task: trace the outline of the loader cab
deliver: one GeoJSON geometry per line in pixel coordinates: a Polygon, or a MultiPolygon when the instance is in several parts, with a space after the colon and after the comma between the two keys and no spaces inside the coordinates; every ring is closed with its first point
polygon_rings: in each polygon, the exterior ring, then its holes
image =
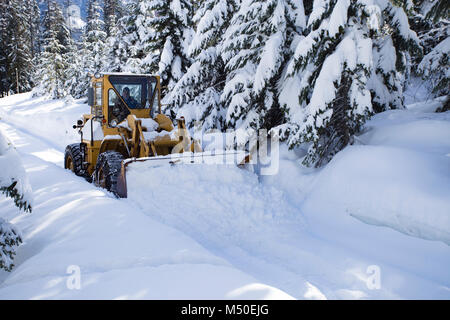
{"type": "MultiPolygon", "coordinates": [[[[125,120],[128,115],[132,114],[139,118],[153,118],[156,113],[161,113],[160,81],[159,76],[145,75],[133,75],[117,73],[104,74],[93,77],[90,96],[92,96],[90,103],[91,107],[91,115],[103,120],[104,129],[116,128],[118,124],[125,120]]],[[[114,134],[111,132],[104,132],[107,134],[114,134]]]]}

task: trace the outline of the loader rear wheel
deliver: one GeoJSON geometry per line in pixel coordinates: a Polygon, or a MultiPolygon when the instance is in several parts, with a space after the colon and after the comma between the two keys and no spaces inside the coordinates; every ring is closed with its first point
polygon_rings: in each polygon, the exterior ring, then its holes
{"type": "Polygon", "coordinates": [[[72,144],[67,146],[65,150],[65,158],[64,156],[65,169],[69,169],[70,170],[78,176],[80,176],[86,178],[86,172],[83,168],[83,163],[81,147],[79,143],[75,143],[77,144],[72,144]]]}
{"type": "Polygon", "coordinates": [[[99,155],[96,166],[94,174],[94,181],[97,186],[104,188],[118,196],[117,189],[117,183],[121,170],[122,162],[124,158],[122,154],[118,152],[114,151],[106,151],[99,155]]]}

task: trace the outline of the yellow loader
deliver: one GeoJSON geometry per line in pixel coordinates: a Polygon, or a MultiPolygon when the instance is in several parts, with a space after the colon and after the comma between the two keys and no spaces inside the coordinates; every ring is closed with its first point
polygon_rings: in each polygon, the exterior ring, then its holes
{"type": "MultiPolygon", "coordinates": [[[[75,143],[67,146],[65,152],[65,168],[95,184],[112,192],[119,197],[127,197],[126,171],[128,166],[134,162],[141,161],[154,161],[155,165],[183,163],[201,163],[204,157],[222,157],[222,155],[203,154],[199,143],[190,137],[183,118],[175,120],[175,125],[169,117],[161,113],[161,88],[159,76],[126,74],[122,73],[105,73],[93,75],[88,97],[91,114],[86,114],[73,127],[78,130],[81,136],[81,143],[75,143]]],[[[243,163],[247,159],[240,154],[243,163]]]]}

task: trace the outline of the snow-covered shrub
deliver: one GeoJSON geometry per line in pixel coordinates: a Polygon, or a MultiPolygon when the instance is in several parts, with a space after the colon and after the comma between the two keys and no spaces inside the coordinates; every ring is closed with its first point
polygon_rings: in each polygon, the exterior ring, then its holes
{"type": "Polygon", "coordinates": [[[0,218],[0,269],[3,269],[7,271],[11,271],[14,266],[13,261],[14,257],[16,253],[16,249],[22,242],[21,236],[15,228],[11,224],[0,218]]]}
{"type": "MultiPolygon", "coordinates": [[[[31,189],[27,179],[26,174],[19,157],[12,144],[0,133],[0,195],[4,195],[13,199],[16,206],[27,213],[32,211],[31,203],[31,189]]],[[[7,223],[4,219],[0,218],[0,268],[10,271],[14,265],[12,263],[15,253],[15,249],[22,241],[19,232],[11,224],[7,223]]]]}
{"type": "Polygon", "coordinates": [[[450,95],[448,95],[446,100],[444,101],[442,106],[437,108],[436,111],[437,112],[445,112],[450,111],[450,95]]]}

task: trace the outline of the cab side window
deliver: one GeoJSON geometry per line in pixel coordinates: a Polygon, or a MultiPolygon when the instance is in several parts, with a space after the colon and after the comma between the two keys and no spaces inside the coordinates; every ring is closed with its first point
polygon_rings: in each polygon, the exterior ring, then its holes
{"type": "Polygon", "coordinates": [[[156,89],[157,83],[157,82],[156,78],[151,78],[150,82],[149,80],[148,97],[149,102],[146,107],[147,108],[151,108],[152,115],[153,114],[154,114],[157,109],[158,105],[158,97],[156,97],[157,93],[157,87],[156,89]]]}
{"type": "Polygon", "coordinates": [[[92,86],[92,98],[91,113],[97,117],[99,118],[103,117],[103,110],[102,91],[102,83],[100,82],[94,82],[92,86]]]}
{"type": "Polygon", "coordinates": [[[110,125],[112,120],[116,120],[118,124],[119,123],[122,122],[130,113],[127,107],[126,107],[113,89],[109,89],[108,94],[108,122],[110,125]]]}
{"type": "Polygon", "coordinates": [[[95,88],[95,104],[98,106],[102,106],[102,87],[101,85],[96,87],[95,88]]]}
{"type": "Polygon", "coordinates": [[[113,107],[116,103],[118,99],[118,98],[114,90],[112,89],[110,89],[108,93],[109,100],[108,105],[109,107],[113,107]]]}

